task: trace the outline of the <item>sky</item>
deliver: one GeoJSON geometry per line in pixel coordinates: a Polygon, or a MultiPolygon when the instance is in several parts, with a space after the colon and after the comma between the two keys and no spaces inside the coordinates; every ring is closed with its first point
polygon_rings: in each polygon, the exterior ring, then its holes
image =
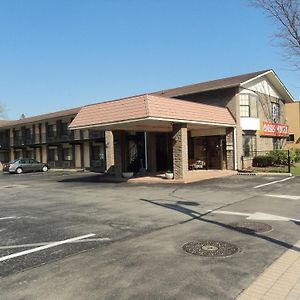
{"type": "Polygon", "coordinates": [[[247,0],[70,0],[0,0],[0,103],[5,109],[5,119],[17,119],[23,114],[30,116],[148,92],[273,68],[295,98],[300,100],[300,72],[296,72],[284,58],[284,50],[275,46],[274,34],[277,26],[259,10],[247,5],[247,0]]]}

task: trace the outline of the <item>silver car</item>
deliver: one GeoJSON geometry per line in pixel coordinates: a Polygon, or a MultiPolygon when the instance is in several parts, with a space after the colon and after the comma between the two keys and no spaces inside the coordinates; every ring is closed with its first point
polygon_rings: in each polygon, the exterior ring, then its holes
{"type": "Polygon", "coordinates": [[[22,159],[17,159],[12,161],[8,163],[4,163],[3,166],[3,172],[8,173],[13,173],[20,174],[24,172],[30,172],[39,171],[46,172],[49,170],[49,166],[47,164],[39,162],[33,159],[21,158],[22,159]]]}

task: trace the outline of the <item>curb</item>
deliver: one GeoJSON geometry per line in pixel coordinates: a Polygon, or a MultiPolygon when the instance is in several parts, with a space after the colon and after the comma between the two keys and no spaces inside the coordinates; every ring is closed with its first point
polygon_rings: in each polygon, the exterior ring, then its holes
{"type": "Polygon", "coordinates": [[[254,173],[238,172],[237,175],[241,175],[256,176],[289,176],[289,177],[293,176],[292,173],[270,173],[266,172],[264,173],[254,173]]]}

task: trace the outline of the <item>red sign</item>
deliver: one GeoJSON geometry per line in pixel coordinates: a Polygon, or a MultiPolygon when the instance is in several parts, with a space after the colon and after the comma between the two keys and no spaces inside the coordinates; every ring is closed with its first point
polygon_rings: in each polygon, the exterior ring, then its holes
{"type": "Polygon", "coordinates": [[[289,135],[288,130],[288,125],[286,124],[281,124],[269,122],[262,122],[261,131],[260,135],[265,136],[285,137],[286,137],[289,135]]]}

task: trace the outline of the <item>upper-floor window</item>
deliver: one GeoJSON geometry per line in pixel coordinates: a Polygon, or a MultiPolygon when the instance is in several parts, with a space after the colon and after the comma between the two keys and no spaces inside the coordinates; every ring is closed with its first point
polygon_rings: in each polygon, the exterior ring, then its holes
{"type": "Polygon", "coordinates": [[[240,116],[243,117],[252,117],[256,118],[258,116],[257,103],[257,97],[256,95],[248,94],[241,94],[240,97],[240,116]]]}
{"type": "Polygon", "coordinates": [[[272,103],[272,121],[275,123],[279,123],[280,121],[280,107],[278,103],[272,103]]]}
{"type": "Polygon", "coordinates": [[[68,135],[69,131],[68,125],[70,125],[66,122],[62,123],[61,124],[61,131],[62,135],[68,135]]]}
{"type": "Polygon", "coordinates": [[[48,125],[48,135],[49,137],[53,137],[56,136],[57,129],[56,124],[52,124],[54,125],[48,125]]]}

